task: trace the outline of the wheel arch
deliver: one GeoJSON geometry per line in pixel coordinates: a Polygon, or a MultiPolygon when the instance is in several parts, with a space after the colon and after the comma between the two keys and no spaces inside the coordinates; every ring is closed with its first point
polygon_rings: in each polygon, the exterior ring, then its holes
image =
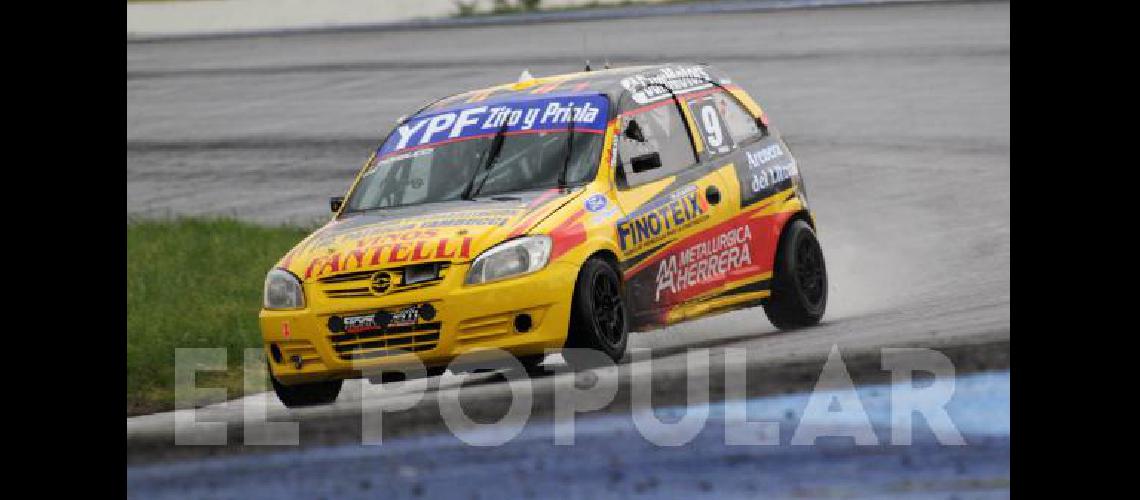
{"type": "Polygon", "coordinates": [[[612,265],[617,272],[619,277],[624,284],[625,279],[621,264],[615,252],[611,249],[603,247],[596,249],[587,256],[583,263],[589,259],[597,257],[607,261],[612,265]]]}
{"type": "Polygon", "coordinates": [[[780,230],[780,234],[782,235],[789,224],[790,224],[797,220],[803,220],[811,227],[813,231],[817,230],[813,214],[806,208],[800,208],[785,220],[780,230]]]}
{"type": "Polygon", "coordinates": [[[814,216],[809,209],[801,206],[799,209],[789,215],[781,224],[779,228],[778,235],[774,250],[772,253],[772,268],[774,272],[780,257],[780,252],[783,246],[784,239],[788,232],[788,228],[798,220],[805,221],[812,230],[816,231],[814,216]]]}

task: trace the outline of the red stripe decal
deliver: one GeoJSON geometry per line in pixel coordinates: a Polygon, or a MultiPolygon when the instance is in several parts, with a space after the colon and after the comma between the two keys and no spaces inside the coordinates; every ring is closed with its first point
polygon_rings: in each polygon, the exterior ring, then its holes
{"type": "MultiPolygon", "coordinates": [[[[533,213],[517,225],[515,227],[508,236],[508,238],[518,236],[525,232],[536,223],[541,218],[548,214],[548,210],[543,206],[549,204],[550,198],[552,198],[549,191],[541,196],[526,207],[533,213]]],[[[555,196],[558,192],[558,189],[553,189],[555,196]]]]}
{"type": "Polygon", "coordinates": [[[529,203],[527,204],[526,209],[534,209],[540,206],[558,194],[560,190],[557,188],[552,188],[545,191],[529,203]]]}
{"type": "Polygon", "coordinates": [[[560,224],[550,231],[549,235],[552,239],[552,247],[550,259],[552,261],[556,259],[570,250],[586,241],[586,232],[584,224],[581,222],[585,213],[585,209],[580,209],[560,224]]]}

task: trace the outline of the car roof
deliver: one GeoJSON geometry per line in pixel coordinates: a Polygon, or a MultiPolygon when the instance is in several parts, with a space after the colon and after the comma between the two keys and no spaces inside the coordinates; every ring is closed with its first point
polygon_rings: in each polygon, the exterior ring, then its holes
{"type": "Polygon", "coordinates": [[[707,64],[678,62],[594,70],[547,76],[537,76],[532,78],[459,93],[434,101],[406,118],[463,107],[478,102],[504,102],[528,100],[537,97],[547,97],[559,95],[607,95],[613,103],[620,103],[622,98],[629,94],[626,85],[637,82],[645,82],[692,77],[711,80],[725,84],[729,83],[723,74],[707,64]]]}

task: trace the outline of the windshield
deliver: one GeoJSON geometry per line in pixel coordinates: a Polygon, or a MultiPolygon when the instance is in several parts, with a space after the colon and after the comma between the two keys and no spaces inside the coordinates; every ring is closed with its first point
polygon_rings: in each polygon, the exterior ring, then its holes
{"type": "Polygon", "coordinates": [[[608,101],[601,95],[551,97],[515,102],[467,107],[413,118],[393,131],[365,171],[346,204],[346,212],[454,200],[462,198],[556,187],[562,175],[567,186],[591,181],[599,162],[607,116],[608,101]]]}

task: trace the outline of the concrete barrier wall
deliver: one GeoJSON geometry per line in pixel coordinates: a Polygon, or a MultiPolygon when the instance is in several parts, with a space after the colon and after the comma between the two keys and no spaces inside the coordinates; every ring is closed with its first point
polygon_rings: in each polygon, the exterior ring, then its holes
{"type": "MultiPolygon", "coordinates": [[[[141,35],[218,33],[286,29],[297,29],[392,23],[414,20],[450,17],[460,12],[455,0],[185,0],[165,2],[139,2],[127,4],[127,35],[141,35]]],[[[623,0],[542,0],[541,6],[545,8],[564,7],[591,4],[624,4],[623,0]]],[[[490,12],[494,0],[460,0],[465,4],[474,4],[478,12],[490,12]]],[[[637,4],[660,3],[664,0],[636,0],[637,4]]]]}

